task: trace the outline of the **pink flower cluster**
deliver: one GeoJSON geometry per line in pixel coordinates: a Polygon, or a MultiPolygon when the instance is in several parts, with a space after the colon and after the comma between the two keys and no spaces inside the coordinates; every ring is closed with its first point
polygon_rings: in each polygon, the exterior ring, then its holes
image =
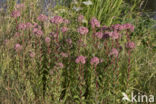
{"type": "Polygon", "coordinates": [[[20,17],[21,13],[19,12],[21,11],[15,10],[11,13],[11,16],[15,18],[20,17]]]}
{"type": "Polygon", "coordinates": [[[80,22],[80,23],[84,20],[84,16],[83,15],[79,15],[78,18],[78,22],[80,22]]]}
{"type": "Polygon", "coordinates": [[[100,61],[98,57],[93,57],[90,62],[91,65],[93,65],[97,66],[98,65],[100,61]]]}
{"type": "Polygon", "coordinates": [[[64,26],[64,27],[61,28],[61,31],[64,33],[68,31],[68,28],[64,26]]]}
{"type": "Polygon", "coordinates": [[[17,9],[21,9],[24,8],[25,4],[24,6],[24,3],[19,3],[21,4],[16,4],[15,8],[17,9]]]}
{"type": "Polygon", "coordinates": [[[89,31],[88,28],[82,26],[78,28],[78,32],[82,35],[86,35],[88,32],[89,31]]]}
{"type": "Polygon", "coordinates": [[[135,48],[135,43],[133,42],[129,42],[126,44],[126,48],[133,49],[135,48]]]}
{"type": "Polygon", "coordinates": [[[21,45],[17,43],[15,46],[15,48],[16,52],[20,52],[22,50],[22,46],[21,45]]]}
{"type": "Polygon", "coordinates": [[[91,24],[92,28],[99,27],[100,27],[100,23],[94,16],[91,20],[91,24]]]}
{"type": "Polygon", "coordinates": [[[117,49],[115,48],[113,48],[109,54],[111,56],[117,57],[119,53],[117,49]]]}
{"type": "Polygon", "coordinates": [[[98,39],[102,39],[103,35],[103,33],[101,32],[96,32],[95,35],[98,39]]]}
{"type": "Polygon", "coordinates": [[[132,24],[126,23],[128,24],[121,24],[123,25],[119,24],[116,24],[111,27],[115,30],[120,30],[118,31],[125,30],[130,30],[132,33],[134,30],[134,26],[132,24]]]}
{"type": "Polygon", "coordinates": [[[33,32],[37,37],[41,37],[43,34],[42,30],[38,29],[39,28],[35,28],[34,27],[33,32]]]}
{"type": "Polygon", "coordinates": [[[37,20],[42,22],[48,20],[48,17],[46,15],[42,14],[39,15],[41,16],[38,16],[37,20]]]}
{"type": "Polygon", "coordinates": [[[112,31],[114,32],[110,32],[109,35],[111,38],[115,40],[119,38],[120,36],[120,34],[116,31],[112,31]]]}
{"type": "Polygon", "coordinates": [[[78,56],[75,61],[78,65],[78,63],[85,64],[86,62],[86,57],[82,56],[78,56]]]}
{"type": "Polygon", "coordinates": [[[57,24],[62,24],[63,22],[63,18],[60,16],[55,16],[49,20],[51,21],[49,22],[57,24]]]}
{"type": "Polygon", "coordinates": [[[27,23],[21,23],[18,25],[18,29],[21,30],[29,29],[34,26],[29,22],[27,23]]]}
{"type": "Polygon", "coordinates": [[[49,44],[51,40],[50,37],[46,37],[45,40],[46,43],[49,44]]]}

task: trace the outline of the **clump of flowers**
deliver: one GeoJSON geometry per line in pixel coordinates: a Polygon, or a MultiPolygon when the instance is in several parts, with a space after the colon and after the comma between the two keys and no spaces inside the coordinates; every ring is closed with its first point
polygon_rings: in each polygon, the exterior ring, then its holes
{"type": "Polygon", "coordinates": [[[63,18],[60,16],[54,16],[54,17],[50,19],[51,24],[52,23],[59,24],[63,23],[63,18]]]}
{"type": "Polygon", "coordinates": [[[100,27],[100,23],[94,16],[91,20],[91,24],[92,28],[99,27],[100,27]]]}
{"type": "Polygon", "coordinates": [[[15,45],[15,48],[16,52],[20,52],[21,51],[23,47],[18,43],[15,45]]]}
{"type": "Polygon", "coordinates": [[[103,35],[103,33],[101,32],[96,32],[95,35],[98,39],[102,39],[103,35]]]}
{"type": "Polygon", "coordinates": [[[42,14],[39,15],[41,16],[38,16],[37,20],[39,21],[43,21],[41,22],[48,20],[48,17],[46,15],[42,14]]]}
{"type": "Polygon", "coordinates": [[[82,56],[78,56],[75,61],[78,65],[78,63],[85,64],[86,62],[86,57],[82,56]]]}
{"type": "Polygon", "coordinates": [[[78,28],[78,32],[82,35],[86,35],[88,32],[89,31],[88,28],[82,26],[78,28]]]}
{"type": "Polygon", "coordinates": [[[130,49],[134,49],[135,47],[135,43],[133,42],[129,42],[126,44],[126,48],[130,49]]]}
{"type": "Polygon", "coordinates": [[[16,10],[14,10],[11,15],[11,16],[15,18],[20,17],[21,14],[20,11],[16,10]]]}
{"type": "Polygon", "coordinates": [[[93,65],[97,66],[98,65],[100,61],[98,57],[93,57],[90,62],[91,65],[93,65]]]}
{"type": "Polygon", "coordinates": [[[110,55],[116,57],[117,57],[119,53],[117,49],[115,48],[113,48],[109,54],[110,55]]]}

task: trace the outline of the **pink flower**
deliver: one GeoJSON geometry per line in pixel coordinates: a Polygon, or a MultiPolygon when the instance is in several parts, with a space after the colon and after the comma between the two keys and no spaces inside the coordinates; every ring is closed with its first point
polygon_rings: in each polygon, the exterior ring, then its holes
{"type": "Polygon", "coordinates": [[[118,32],[116,31],[112,32],[109,34],[110,38],[111,36],[113,40],[114,38],[114,40],[119,38],[120,36],[118,32]]]}
{"type": "Polygon", "coordinates": [[[18,52],[22,50],[22,46],[20,44],[16,44],[15,47],[16,52],[18,52]]]}
{"type": "Polygon", "coordinates": [[[20,17],[21,13],[20,15],[20,11],[16,10],[12,12],[11,16],[15,18],[20,17]]]}
{"type": "Polygon", "coordinates": [[[134,26],[132,24],[126,23],[128,24],[124,24],[125,29],[127,29],[131,31],[132,33],[134,30],[134,26]]]}
{"type": "Polygon", "coordinates": [[[53,16],[55,17],[51,18],[50,22],[52,23],[59,24],[63,23],[63,18],[59,16],[53,16]]]}
{"type": "Polygon", "coordinates": [[[34,27],[33,32],[37,37],[41,37],[43,34],[43,33],[40,29],[36,28],[35,29],[34,27]]]}
{"type": "Polygon", "coordinates": [[[78,32],[82,35],[86,35],[88,32],[88,28],[82,26],[78,28],[78,32]]]}
{"type": "Polygon", "coordinates": [[[78,65],[78,63],[85,64],[86,62],[85,58],[86,59],[84,56],[78,56],[75,61],[78,65]]]}
{"type": "Polygon", "coordinates": [[[98,57],[93,57],[90,62],[91,65],[93,65],[97,66],[98,65],[100,61],[98,57]]]}
{"type": "Polygon", "coordinates": [[[96,31],[95,36],[100,39],[103,37],[103,33],[101,32],[97,32],[96,31]]]}
{"type": "Polygon", "coordinates": [[[14,36],[17,37],[19,37],[21,34],[18,32],[16,32],[14,36]]]}
{"type": "Polygon", "coordinates": [[[63,19],[63,23],[65,24],[69,24],[70,23],[68,19],[63,19]]]}
{"type": "Polygon", "coordinates": [[[18,4],[14,7],[17,9],[21,9],[24,8],[24,3],[20,3],[22,4],[18,4]]]}
{"type": "Polygon", "coordinates": [[[91,24],[92,28],[99,27],[100,27],[100,23],[94,16],[91,20],[91,24]]]}
{"type": "Polygon", "coordinates": [[[126,44],[126,48],[133,49],[135,48],[135,43],[133,42],[129,42],[126,44]]]}
{"type": "Polygon", "coordinates": [[[57,33],[52,32],[51,34],[50,32],[50,37],[51,35],[54,39],[55,38],[57,37],[57,33]]]}
{"type": "Polygon", "coordinates": [[[61,30],[63,33],[68,31],[68,28],[66,27],[62,27],[61,30]]]}
{"type": "Polygon", "coordinates": [[[72,43],[72,39],[68,38],[70,39],[66,39],[66,42],[71,45],[72,43]]]}
{"type": "Polygon", "coordinates": [[[33,25],[29,22],[26,23],[26,28],[29,29],[33,27],[33,25]]]}
{"type": "Polygon", "coordinates": [[[23,30],[25,30],[27,26],[26,25],[25,23],[21,23],[18,25],[18,29],[23,30]]]}
{"type": "Polygon", "coordinates": [[[50,37],[46,37],[45,40],[46,43],[49,44],[51,40],[50,37]]]}
{"type": "Polygon", "coordinates": [[[48,18],[46,15],[40,14],[40,16],[38,16],[37,20],[39,21],[43,21],[42,22],[47,20],[48,18]]]}
{"type": "Polygon", "coordinates": [[[82,23],[81,22],[83,21],[84,17],[83,15],[79,15],[78,18],[78,22],[82,23]]]}
{"type": "Polygon", "coordinates": [[[59,68],[63,68],[64,67],[63,62],[62,64],[61,62],[57,64],[59,68]]]}
{"type": "Polygon", "coordinates": [[[68,57],[68,54],[63,52],[61,52],[61,56],[64,57],[68,57]]]}
{"type": "Polygon", "coordinates": [[[119,56],[118,55],[118,50],[115,48],[113,48],[109,54],[109,55],[113,56],[112,55],[115,57],[119,56]]]}
{"type": "Polygon", "coordinates": [[[35,57],[35,53],[33,52],[31,52],[30,55],[31,58],[34,58],[35,57]]]}

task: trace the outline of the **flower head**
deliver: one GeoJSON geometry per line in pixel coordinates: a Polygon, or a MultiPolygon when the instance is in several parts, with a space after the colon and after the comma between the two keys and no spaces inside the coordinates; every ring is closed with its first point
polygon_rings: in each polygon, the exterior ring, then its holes
{"type": "Polygon", "coordinates": [[[98,65],[100,61],[98,57],[93,57],[90,62],[91,65],[93,65],[97,66],[98,65]]]}
{"type": "Polygon", "coordinates": [[[46,37],[45,40],[46,43],[49,44],[51,40],[50,37],[46,37]]]}
{"type": "Polygon", "coordinates": [[[78,32],[82,35],[86,35],[88,32],[88,28],[82,26],[78,28],[78,32]]]}
{"type": "Polygon", "coordinates": [[[69,24],[71,22],[67,19],[63,19],[63,23],[65,24],[69,24]]]}
{"type": "Polygon", "coordinates": [[[20,17],[21,14],[20,11],[16,10],[12,12],[11,16],[15,18],[20,17]]]}
{"type": "Polygon", "coordinates": [[[33,25],[29,22],[26,23],[26,28],[29,29],[33,27],[33,25]]]}
{"type": "Polygon", "coordinates": [[[15,46],[16,53],[17,52],[18,52],[22,50],[22,46],[21,45],[17,43],[15,46]]]}
{"type": "Polygon", "coordinates": [[[63,33],[68,31],[68,28],[64,26],[64,27],[61,28],[61,30],[63,33]]]}
{"type": "Polygon", "coordinates": [[[86,62],[86,58],[83,56],[78,56],[75,61],[78,65],[78,63],[85,64],[86,62]]]}
{"type": "Polygon", "coordinates": [[[30,52],[30,57],[33,58],[35,57],[35,53],[34,52],[30,52]]]}
{"type": "Polygon", "coordinates": [[[103,37],[103,33],[101,32],[96,32],[95,35],[98,39],[101,39],[103,37]]]}
{"type": "Polygon", "coordinates": [[[35,29],[34,27],[33,32],[37,37],[41,37],[43,34],[43,33],[40,29],[36,28],[35,29]]]}
{"type": "Polygon", "coordinates": [[[55,17],[51,18],[50,22],[52,23],[59,24],[63,23],[63,18],[60,16],[53,16],[55,17]]]}
{"type": "Polygon", "coordinates": [[[21,23],[18,25],[18,29],[23,30],[25,30],[27,26],[26,25],[25,23],[21,23]]]}
{"type": "Polygon", "coordinates": [[[100,27],[100,23],[94,16],[91,20],[91,24],[92,28],[99,27],[100,27]]]}
{"type": "Polygon", "coordinates": [[[61,56],[64,57],[68,57],[68,54],[63,52],[61,52],[61,56]]]}
{"type": "Polygon", "coordinates": [[[118,50],[115,48],[113,48],[109,54],[110,55],[116,57],[118,56],[118,50]]]}
{"type": "Polygon", "coordinates": [[[109,36],[113,38],[111,39],[115,39],[114,40],[119,38],[120,36],[120,34],[116,31],[114,31],[110,33],[109,36]]]}
{"type": "Polygon", "coordinates": [[[126,44],[126,48],[133,49],[135,48],[135,43],[133,42],[129,42],[126,44]]]}
{"type": "Polygon", "coordinates": [[[48,18],[46,15],[42,14],[39,15],[41,16],[38,16],[37,20],[39,21],[43,21],[42,22],[47,20],[48,18]]]}
{"type": "Polygon", "coordinates": [[[80,22],[80,23],[84,20],[84,16],[83,15],[79,15],[78,18],[78,22],[80,22]]]}
{"type": "Polygon", "coordinates": [[[19,3],[21,4],[16,4],[15,8],[17,9],[21,9],[24,8],[25,4],[24,6],[24,3],[19,3]]]}

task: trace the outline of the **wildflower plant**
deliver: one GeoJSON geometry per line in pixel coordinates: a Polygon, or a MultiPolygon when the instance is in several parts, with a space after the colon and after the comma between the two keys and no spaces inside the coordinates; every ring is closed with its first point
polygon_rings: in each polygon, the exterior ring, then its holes
{"type": "MultiPolygon", "coordinates": [[[[29,8],[24,4],[17,4],[10,15],[10,18],[14,24],[10,24],[14,27],[9,29],[14,33],[5,38],[4,46],[7,47],[10,45],[9,52],[6,48],[2,47],[7,53],[2,52],[3,56],[2,57],[3,59],[6,55],[7,60],[7,64],[2,66],[5,70],[9,71],[14,74],[14,77],[18,78],[20,82],[15,82],[10,83],[8,78],[7,84],[8,88],[12,88],[15,83],[19,83],[20,86],[17,89],[13,89],[13,93],[16,94],[19,89],[22,88],[22,91],[19,93],[23,93],[22,99],[28,97],[28,100],[33,103],[56,104],[73,104],[77,103],[84,104],[97,104],[110,103],[119,104],[123,101],[119,101],[120,97],[116,96],[122,92],[123,90],[125,91],[130,87],[129,91],[132,91],[134,86],[132,85],[132,75],[135,74],[135,68],[130,64],[134,62],[134,59],[132,57],[136,50],[137,46],[133,40],[131,36],[135,29],[133,25],[129,23],[121,24],[116,24],[110,25],[110,23],[103,25],[106,22],[100,22],[102,14],[98,14],[98,19],[94,15],[90,18],[81,14],[77,13],[76,17],[72,15],[60,13],[51,17],[42,13],[38,14],[31,14],[35,17],[31,17],[31,19],[25,19],[28,14],[26,14],[23,12],[29,8]],[[115,99],[115,100],[107,98],[115,96],[115,99]]],[[[89,10],[93,10],[89,6],[94,6],[95,1],[89,0],[87,1],[83,1],[83,4],[88,6],[88,10],[87,14],[90,14],[89,10]]],[[[99,13],[104,13],[101,11],[110,11],[114,10],[107,10],[103,8],[99,13]]],[[[8,94],[8,98],[14,95],[9,95],[10,91],[11,90],[7,90],[8,94]]],[[[117,0],[119,4],[123,1],[121,0],[117,0]]],[[[109,20],[107,17],[104,21],[109,20]]],[[[1,59],[2,62],[6,60],[1,59]]]]}

